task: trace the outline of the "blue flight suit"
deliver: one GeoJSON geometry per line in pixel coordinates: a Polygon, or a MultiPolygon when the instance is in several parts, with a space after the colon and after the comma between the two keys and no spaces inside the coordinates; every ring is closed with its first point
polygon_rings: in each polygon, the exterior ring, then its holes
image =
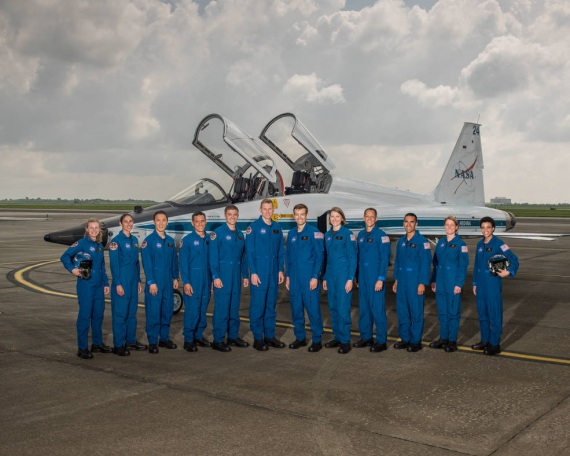
{"type": "Polygon", "coordinates": [[[92,260],[91,276],[89,279],[77,278],[76,288],[78,297],[79,310],[76,323],[78,344],[78,350],[88,349],[88,338],[90,326],[92,333],[92,345],[103,345],[102,329],[105,305],[104,296],[104,287],[109,286],[109,283],[105,268],[104,251],[103,244],[94,242],[87,236],[72,244],[62,255],[60,259],[66,269],[70,272],[74,269],[73,258],[77,253],[82,252],[89,254],[92,260]]]}
{"type": "Polygon", "coordinates": [[[424,295],[417,294],[418,284],[430,285],[430,272],[432,259],[429,241],[416,230],[414,235],[408,242],[406,234],[400,238],[397,243],[394,270],[394,279],[398,281],[397,286],[396,303],[399,337],[405,342],[416,345],[421,344],[424,324],[424,295]]]}
{"type": "Polygon", "coordinates": [[[250,327],[255,340],[271,339],[275,337],[276,313],[276,308],[278,289],[278,280],[279,272],[284,272],[284,245],[282,229],[279,223],[272,221],[271,225],[267,225],[260,216],[257,220],[251,223],[246,232],[246,248],[247,260],[251,275],[257,274],[261,282],[257,287],[252,284],[250,290],[251,295],[250,310],[250,327]]]}
{"type": "Polygon", "coordinates": [[[191,284],[194,293],[190,296],[184,293],[185,310],[184,317],[184,343],[190,343],[197,339],[202,339],[204,331],[207,325],[207,318],[206,314],[211,295],[211,286],[212,282],[208,259],[210,236],[206,234],[204,238],[192,231],[182,239],[179,252],[180,258],[180,266],[181,278],[184,284],[191,284]]]}
{"type": "Polygon", "coordinates": [[[247,262],[245,251],[245,237],[240,230],[231,230],[225,223],[210,234],[209,253],[209,262],[212,280],[221,279],[223,287],[219,288],[214,287],[214,310],[212,322],[214,343],[222,343],[227,333],[229,339],[235,339],[239,338],[240,317],[239,313],[242,278],[248,278],[247,262]]]}
{"type": "Polygon", "coordinates": [[[310,279],[320,280],[323,266],[324,252],[324,234],[309,224],[305,225],[300,233],[296,227],[289,231],[287,240],[286,257],[286,270],[289,281],[291,310],[295,336],[297,340],[305,340],[306,336],[304,311],[306,310],[309,318],[313,343],[318,343],[322,341],[323,325],[320,306],[320,281],[314,290],[310,290],[310,279]]]}
{"type": "Polygon", "coordinates": [[[481,341],[486,342],[493,346],[499,346],[502,332],[503,307],[502,294],[502,281],[501,277],[493,275],[489,270],[488,261],[493,255],[502,254],[506,256],[510,263],[508,270],[511,274],[507,277],[514,277],[518,270],[519,264],[518,258],[502,240],[494,235],[486,245],[483,238],[477,243],[473,275],[473,286],[476,286],[476,301],[480,325],[481,341]]]}
{"type": "Polygon", "coordinates": [[[136,334],[137,324],[138,296],[138,288],[140,281],[139,240],[135,235],[127,236],[122,231],[114,237],[109,247],[109,254],[112,277],[111,297],[113,336],[114,347],[122,347],[126,344],[135,344],[137,340],[136,334]],[[120,284],[125,292],[123,296],[118,295],[116,289],[120,284]]]}
{"type": "Polygon", "coordinates": [[[143,241],[141,253],[143,266],[146,278],[145,295],[146,328],[148,343],[152,345],[157,345],[159,340],[165,342],[170,341],[170,326],[173,313],[173,280],[178,279],[178,256],[174,239],[166,233],[164,240],[155,230],[143,241]],[[156,284],[158,288],[158,294],[154,296],[149,291],[151,284],[156,284]]]}
{"type": "Polygon", "coordinates": [[[431,282],[436,284],[436,299],[438,310],[438,316],[440,324],[440,340],[448,340],[452,342],[457,342],[461,312],[461,293],[454,295],[454,289],[456,286],[462,288],[466,279],[467,269],[469,262],[468,249],[462,238],[456,234],[452,240],[448,242],[447,237],[439,240],[436,246],[433,258],[433,269],[431,282]]]}
{"type": "Polygon", "coordinates": [[[389,236],[375,225],[369,233],[365,230],[360,231],[357,241],[359,255],[358,268],[359,302],[359,328],[361,339],[366,340],[371,339],[373,335],[373,324],[376,324],[376,343],[385,344],[387,340],[387,321],[385,304],[387,272],[391,250],[389,236]],[[381,291],[375,291],[375,285],[378,280],[385,282],[381,291]]]}
{"type": "Polygon", "coordinates": [[[357,263],[357,249],[354,235],[348,228],[342,226],[336,232],[331,229],[325,234],[326,260],[326,270],[323,278],[327,283],[328,299],[334,339],[342,344],[350,344],[352,290],[347,294],[345,290],[346,282],[354,279],[357,263]]]}

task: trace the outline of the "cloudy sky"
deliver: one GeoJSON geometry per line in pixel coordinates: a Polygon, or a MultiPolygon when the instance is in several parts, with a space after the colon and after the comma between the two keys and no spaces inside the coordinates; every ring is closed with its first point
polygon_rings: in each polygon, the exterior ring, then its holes
{"type": "Polygon", "coordinates": [[[283,112],[293,112],[309,127],[344,175],[426,194],[436,186],[464,121],[480,122],[484,153],[486,197],[507,196],[518,202],[570,202],[570,34],[570,3],[566,0],[193,0],[1,0],[0,9],[0,199],[26,197],[167,199],[196,180],[213,174],[212,166],[191,143],[197,123],[210,112],[226,116],[255,138],[270,119],[283,112]]]}

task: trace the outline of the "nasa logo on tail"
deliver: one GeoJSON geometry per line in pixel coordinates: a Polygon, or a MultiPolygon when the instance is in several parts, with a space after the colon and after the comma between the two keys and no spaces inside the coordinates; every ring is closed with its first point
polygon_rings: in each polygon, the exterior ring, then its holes
{"type": "MultiPolygon", "coordinates": [[[[461,179],[460,183],[455,187],[454,195],[464,183],[467,187],[471,186],[471,181],[475,181],[475,175],[473,171],[477,162],[478,158],[477,156],[474,162],[470,166],[466,166],[462,161],[459,161],[455,169],[455,175],[451,178],[452,182],[455,179],[461,179]]],[[[467,146],[463,146],[464,148],[467,146]]]]}

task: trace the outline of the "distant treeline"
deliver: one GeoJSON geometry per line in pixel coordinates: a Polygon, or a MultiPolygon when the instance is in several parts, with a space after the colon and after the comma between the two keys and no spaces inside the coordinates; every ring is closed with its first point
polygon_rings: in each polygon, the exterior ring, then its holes
{"type": "Polygon", "coordinates": [[[36,203],[47,204],[51,203],[64,204],[137,204],[157,204],[157,202],[152,200],[143,200],[133,199],[117,200],[103,199],[99,198],[93,199],[81,199],[77,198],[73,199],[67,199],[59,198],[53,199],[37,197],[38,198],[34,198],[24,197],[26,198],[12,199],[6,199],[0,200],[0,204],[16,203],[21,204],[36,203]]]}
{"type": "Polygon", "coordinates": [[[565,203],[557,204],[536,204],[520,203],[522,204],[500,205],[486,205],[489,207],[513,213],[515,216],[526,217],[570,217],[570,204],[565,203]]]}
{"type": "Polygon", "coordinates": [[[65,199],[59,198],[55,199],[39,198],[26,198],[17,199],[6,199],[0,200],[0,208],[13,209],[50,209],[105,210],[130,211],[136,206],[149,207],[158,203],[151,200],[142,200],[128,199],[124,200],[94,199],[65,199]]]}

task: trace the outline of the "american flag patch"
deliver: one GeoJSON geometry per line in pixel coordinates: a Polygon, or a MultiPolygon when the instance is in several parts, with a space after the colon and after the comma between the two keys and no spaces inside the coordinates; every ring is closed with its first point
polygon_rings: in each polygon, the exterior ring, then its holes
{"type": "Polygon", "coordinates": [[[461,250],[463,254],[464,253],[468,253],[468,247],[466,246],[462,246],[461,250]]]}
{"type": "Polygon", "coordinates": [[[314,238],[317,239],[324,239],[324,234],[321,232],[315,232],[314,234],[314,238]]]}
{"type": "Polygon", "coordinates": [[[425,242],[427,243],[424,243],[424,249],[430,249],[430,245],[429,242],[425,242]]]}
{"type": "Polygon", "coordinates": [[[382,236],[382,243],[389,243],[390,241],[389,237],[387,236],[382,236]]]}
{"type": "Polygon", "coordinates": [[[145,241],[143,241],[142,246],[143,249],[146,248],[147,244],[147,242],[145,241]]]}
{"type": "Polygon", "coordinates": [[[356,240],[354,234],[351,233],[350,237],[351,241],[355,241],[356,240]]]}
{"type": "Polygon", "coordinates": [[[502,244],[504,245],[500,245],[502,246],[500,247],[503,252],[504,252],[511,249],[509,247],[507,244],[502,244]]]}

